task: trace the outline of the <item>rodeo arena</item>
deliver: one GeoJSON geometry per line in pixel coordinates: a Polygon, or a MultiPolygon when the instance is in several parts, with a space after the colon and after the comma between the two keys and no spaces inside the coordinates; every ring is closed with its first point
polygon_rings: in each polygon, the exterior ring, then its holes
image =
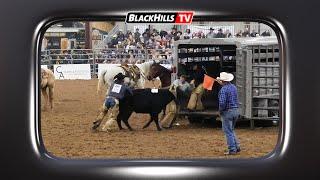
{"type": "Polygon", "coordinates": [[[127,24],[123,22],[61,22],[47,29],[41,44],[41,122],[41,131],[43,142],[48,153],[55,156],[65,158],[146,159],[239,158],[253,158],[265,156],[273,151],[277,143],[279,134],[280,66],[279,43],[274,31],[266,25],[254,22],[194,22],[190,25],[138,24],[127,24]],[[228,117],[233,124],[226,125],[228,117]]]}

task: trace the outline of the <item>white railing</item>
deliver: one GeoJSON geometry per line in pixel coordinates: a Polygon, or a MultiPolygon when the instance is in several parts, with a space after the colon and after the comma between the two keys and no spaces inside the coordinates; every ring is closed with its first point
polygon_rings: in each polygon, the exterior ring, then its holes
{"type": "Polygon", "coordinates": [[[129,63],[127,64],[136,63],[140,63],[152,60],[161,60],[163,64],[172,64],[172,49],[131,49],[109,48],[107,49],[73,49],[69,50],[61,49],[53,49],[41,51],[41,65],[46,65],[46,68],[53,69],[54,65],[61,64],[90,64],[92,77],[97,77],[98,73],[98,64],[116,64],[129,63]]]}

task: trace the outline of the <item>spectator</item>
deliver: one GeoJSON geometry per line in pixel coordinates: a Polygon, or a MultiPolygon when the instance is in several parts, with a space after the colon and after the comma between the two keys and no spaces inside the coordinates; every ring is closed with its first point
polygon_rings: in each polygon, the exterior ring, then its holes
{"type": "Polygon", "coordinates": [[[139,31],[139,28],[136,28],[136,32],[134,34],[134,38],[136,42],[140,42],[141,41],[140,37],[141,35],[139,31]]]}
{"type": "Polygon", "coordinates": [[[265,31],[260,35],[265,36],[271,36],[270,32],[271,31],[267,30],[265,31]]]}
{"type": "Polygon", "coordinates": [[[181,30],[180,32],[179,30],[176,34],[176,36],[174,36],[174,41],[180,40],[180,38],[182,34],[181,30]]]}
{"type": "Polygon", "coordinates": [[[171,38],[175,38],[177,35],[177,29],[174,27],[173,26],[171,33],[170,32],[171,38]]]}
{"type": "Polygon", "coordinates": [[[215,38],[216,37],[216,33],[215,33],[213,28],[210,28],[209,32],[206,36],[206,38],[215,38]]]}
{"type": "Polygon", "coordinates": [[[118,43],[118,40],[117,35],[113,35],[111,42],[111,47],[114,48],[115,48],[118,43]]]}
{"type": "Polygon", "coordinates": [[[241,38],[243,33],[241,29],[235,36],[239,38],[240,36],[241,38]]]}
{"type": "Polygon", "coordinates": [[[186,29],[185,33],[183,35],[183,39],[191,39],[192,38],[192,34],[190,30],[191,29],[186,29]]]}
{"type": "Polygon", "coordinates": [[[152,34],[158,34],[158,31],[154,28],[152,32],[152,34]]]}
{"type": "Polygon", "coordinates": [[[142,34],[143,38],[143,43],[146,44],[147,44],[148,40],[149,42],[150,37],[150,33],[149,29],[146,29],[144,33],[142,34]]]}
{"type": "Polygon", "coordinates": [[[62,61],[64,61],[63,64],[72,64],[72,58],[69,52],[67,51],[63,51],[63,56],[62,56],[64,60],[62,61]]]}
{"type": "Polygon", "coordinates": [[[256,37],[260,35],[253,29],[251,33],[250,32],[250,37],[256,37]]]}
{"type": "Polygon", "coordinates": [[[229,30],[228,28],[225,33],[225,37],[227,38],[231,38],[232,36],[232,35],[229,30]]]}
{"type": "Polygon", "coordinates": [[[216,34],[216,38],[225,38],[225,34],[223,33],[221,27],[218,31],[217,36],[216,34]]]}
{"type": "Polygon", "coordinates": [[[198,35],[197,31],[196,33],[195,31],[192,35],[192,39],[196,39],[199,38],[198,35]]]}
{"type": "Polygon", "coordinates": [[[166,31],[162,30],[160,30],[160,34],[161,38],[166,37],[166,36],[168,33],[166,31]]]}
{"type": "Polygon", "coordinates": [[[143,37],[145,35],[149,38],[151,34],[150,33],[150,29],[149,31],[148,27],[142,35],[143,37]]]}
{"type": "Polygon", "coordinates": [[[125,36],[122,31],[121,29],[120,29],[117,35],[117,41],[119,42],[123,42],[125,40],[125,36]]]}
{"type": "Polygon", "coordinates": [[[242,37],[249,37],[250,35],[249,28],[248,30],[247,26],[242,34],[242,37]]]}
{"type": "Polygon", "coordinates": [[[205,32],[200,31],[200,38],[206,38],[206,37],[204,33],[205,32]]]}

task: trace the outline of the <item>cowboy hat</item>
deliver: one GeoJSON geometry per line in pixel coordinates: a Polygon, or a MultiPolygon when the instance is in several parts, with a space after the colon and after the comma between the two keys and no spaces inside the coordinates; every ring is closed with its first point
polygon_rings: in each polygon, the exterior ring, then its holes
{"type": "Polygon", "coordinates": [[[221,72],[220,75],[220,77],[217,77],[217,80],[230,82],[231,81],[234,79],[234,75],[230,73],[225,72],[221,72]]]}
{"type": "Polygon", "coordinates": [[[119,73],[114,77],[114,81],[115,79],[119,80],[122,80],[126,77],[128,77],[122,74],[123,73],[119,73]]]}

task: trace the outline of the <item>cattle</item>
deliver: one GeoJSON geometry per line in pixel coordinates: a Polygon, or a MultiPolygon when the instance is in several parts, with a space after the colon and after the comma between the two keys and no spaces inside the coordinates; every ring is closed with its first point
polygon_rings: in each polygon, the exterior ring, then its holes
{"type": "Polygon", "coordinates": [[[158,131],[161,131],[161,128],[159,124],[158,117],[159,113],[172,101],[176,101],[174,94],[170,90],[166,89],[153,89],[147,88],[145,89],[137,89],[133,90],[133,96],[128,96],[119,102],[119,114],[117,120],[118,126],[121,131],[123,128],[121,125],[121,119],[125,124],[129,130],[133,130],[132,129],[128,122],[129,118],[133,112],[146,114],[150,114],[150,119],[142,128],[147,128],[153,120],[155,123],[158,131]]]}

